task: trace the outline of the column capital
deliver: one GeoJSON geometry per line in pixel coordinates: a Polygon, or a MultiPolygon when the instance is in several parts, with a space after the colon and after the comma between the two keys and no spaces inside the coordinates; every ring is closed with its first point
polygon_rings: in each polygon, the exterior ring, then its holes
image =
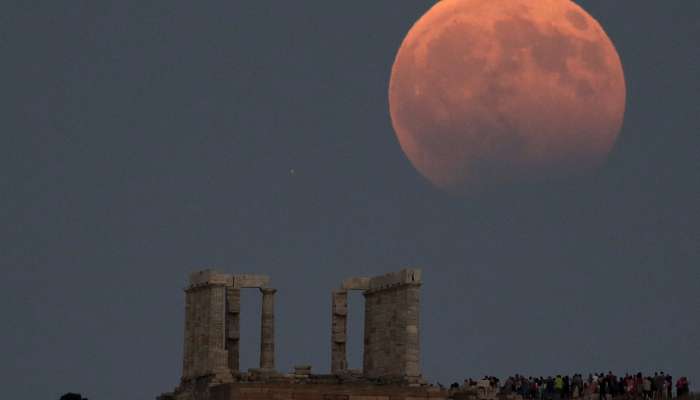
{"type": "Polygon", "coordinates": [[[273,288],[259,288],[260,292],[264,295],[274,295],[277,291],[277,289],[273,288]]]}

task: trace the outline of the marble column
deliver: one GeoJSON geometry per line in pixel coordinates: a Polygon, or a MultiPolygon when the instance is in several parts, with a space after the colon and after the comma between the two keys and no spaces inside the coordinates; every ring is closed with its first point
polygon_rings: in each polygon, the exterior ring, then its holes
{"type": "Polygon", "coordinates": [[[277,290],[269,288],[260,288],[262,295],[261,332],[260,369],[274,370],[275,366],[274,310],[274,295],[277,290]]]}
{"type": "Polygon", "coordinates": [[[228,353],[228,367],[234,374],[239,372],[240,340],[240,289],[231,287],[227,287],[226,292],[226,346],[228,353]]]}
{"type": "Polygon", "coordinates": [[[347,369],[347,351],[346,347],[347,335],[347,310],[348,292],[345,290],[334,290],[332,294],[332,324],[331,347],[331,374],[337,374],[341,373],[347,369]]]}

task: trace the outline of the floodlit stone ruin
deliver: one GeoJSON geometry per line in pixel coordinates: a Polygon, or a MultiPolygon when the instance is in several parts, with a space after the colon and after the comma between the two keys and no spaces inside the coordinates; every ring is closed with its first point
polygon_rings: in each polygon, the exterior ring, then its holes
{"type": "Polygon", "coordinates": [[[273,373],[275,357],[274,340],[274,295],[276,290],[268,287],[270,277],[259,275],[227,275],[208,270],[191,274],[189,287],[185,291],[185,326],[182,382],[187,385],[195,382],[204,376],[213,383],[234,382],[239,372],[240,334],[240,290],[246,288],[259,289],[262,295],[261,328],[260,372],[273,373]]]}
{"type": "Polygon", "coordinates": [[[183,369],[180,383],[173,392],[161,394],[158,400],[255,400],[260,399],[353,400],[446,399],[448,394],[444,390],[427,386],[420,375],[420,357],[419,322],[421,271],[417,269],[405,269],[394,273],[373,277],[357,277],[344,280],[338,289],[332,290],[331,367],[330,374],[313,374],[310,366],[297,366],[291,373],[280,373],[275,368],[274,289],[270,287],[270,277],[259,275],[229,275],[209,270],[192,273],[186,293],[183,369]],[[262,294],[260,368],[241,371],[239,363],[240,345],[240,290],[247,288],[258,289],[262,294]],[[347,304],[349,291],[361,291],[365,298],[365,314],[363,368],[360,373],[347,368],[347,304]]]}
{"type": "Polygon", "coordinates": [[[334,290],[332,294],[332,331],[331,374],[341,374],[347,369],[346,346],[347,324],[347,298],[349,290],[362,290],[365,297],[365,317],[363,363],[363,376],[372,379],[416,384],[421,382],[420,365],[419,313],[421,275],[418,269],[406,269],[399,272],[371,278],[351,278],[344,281],[340,289],[334,290]]]}

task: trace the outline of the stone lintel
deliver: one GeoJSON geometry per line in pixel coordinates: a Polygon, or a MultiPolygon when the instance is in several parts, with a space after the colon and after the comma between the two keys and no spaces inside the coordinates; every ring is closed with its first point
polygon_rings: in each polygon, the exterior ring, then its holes
{"type": "Polygon", "coordinates": [[[270,282],[270,277],[266,275],[242,274],[226,274],[210,269],[199,271],[190,274],[190,284],[188,288],[192,288],[211,285],[222,285],[238,289],[243,288],[267,288],[270,282]]]}
{"type": "Polygon", "coordinates": [[[421,284],[421,270],[416,268],[408,268],[396,272],[388,273],[384,275],[374,277],[369,280],[369,286],[367,290],[378,290],[385,289],[400,285],[409,284],[421,284]]]}
{"type": "Polygon", "coordinates": [[[266,275],[240,274],[232,276],[232,283],[235,288],[267,288],[270,282],[270,277],[266,275]]]}
{"type": "Polygon", "coordinates": [[[368,290],[370,287],[370,282],[371,278],[367,277],[351,277],[353,278],[348,278],[343,281],[341,286],[342,290],[368,290]]]}

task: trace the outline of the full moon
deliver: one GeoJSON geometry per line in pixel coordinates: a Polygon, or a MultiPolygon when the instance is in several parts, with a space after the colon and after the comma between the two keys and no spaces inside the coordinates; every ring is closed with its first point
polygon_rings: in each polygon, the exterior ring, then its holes
{"type": "Polygon", "coordinates": [[[604,163],[616,140],[623,122],[626,91],[622,65],[613,44],[598,22],[583,9],[570,0],[443,0],[436,4],[413,25],[401,45],[392,69],[389,91],[389,105],[392,123],[402,149],[416,169],[437,187],[458,194],[467,194],[502,185],[557,179],[586,172],[604,163]]]}

